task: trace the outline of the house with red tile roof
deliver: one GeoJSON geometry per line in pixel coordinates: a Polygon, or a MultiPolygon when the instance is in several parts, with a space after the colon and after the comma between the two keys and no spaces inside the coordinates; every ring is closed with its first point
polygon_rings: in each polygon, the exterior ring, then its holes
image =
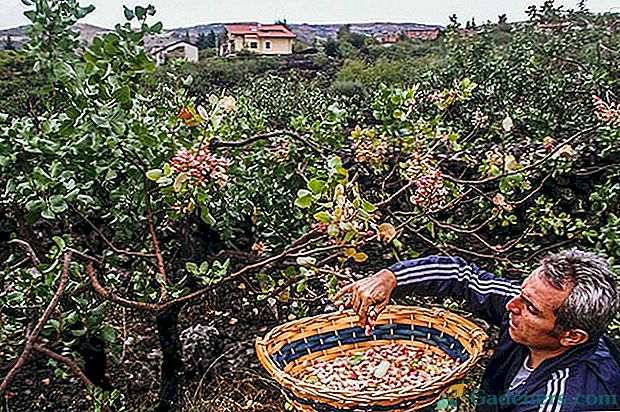
{"type": "Polygon", "coordinates": [[[373,36],[378,42],[379,43],[384,46],[390,46],[396,43],[400,40],[400,37],[398,33],[383,33],[381,34],[377,34],[373,36]]]}
{"type": "Polygon", "coordinates": [[[244,24],[233,24],[225,25],[225,37],[220,46],[220,56],[226,56],[233,55],[242,50],[247,50],[260,55],[276,55],[291,54],[293,49],[293,39],[297,36],[282,24],[274,24],[246,23],[244,24]]]}
{"type": "Polygon", "coordinates": [[[412,29],[404,31],[405,36],[412,40],[434,40],[438,38],[441,32],[442,31],[438,28],[425,29],[419,28],[421,29],[412,29]]]}

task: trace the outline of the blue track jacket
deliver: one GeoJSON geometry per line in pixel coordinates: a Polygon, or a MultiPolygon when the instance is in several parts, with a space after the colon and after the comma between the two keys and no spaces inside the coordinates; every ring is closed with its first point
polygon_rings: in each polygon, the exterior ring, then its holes
{"type": "Polygon", "coordinates": [[[526,381],[511,392],[507,390],[529,353],[526,347],[513,341],[509,334],[509,313],[505,307],[508,301],[520,293],[520,283],[496,277],[457,257],[431,256],[397,263],[389,268],[397,277],[397,287],[394,291],[394,296],[404,296],[414,294],[447,297],[465,302],[465,308],[477,316],[501,328],[498,344],[483,377],[479,393],[470,395],[476,400],[476,411],[521,412],[563,412],[620,410],[620,368],[617,349],[608,338],[604,337],[595,342],[580,345],[559,356],[545,361],[533,371],[526,381]]]}

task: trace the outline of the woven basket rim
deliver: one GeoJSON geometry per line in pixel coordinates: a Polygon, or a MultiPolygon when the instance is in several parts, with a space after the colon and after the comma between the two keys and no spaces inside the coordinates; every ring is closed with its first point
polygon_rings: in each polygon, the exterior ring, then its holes
{"type": "MultiPolygon", "coordinates": [[[[437,323],[429,322],[429,326],[437,326],[438,321],[449,319],[465,327],[470,333],[459,338],[466,338],[471,342],[473,350],[468,359],[464,361],[457,367],[446,374],[435,377],[418,386],[404,386],[386,390],[365,390],[364,393],[373,397],[390,398],[390,404],[437,392],[444,388],[448,384],[464,376],[467,371],[479,358],[483,349],[483,344],[488,338],[487,333],[479,326],[470,320],[443,308],[427,308],[415,306],[389,305],[379,317],[378,324],[382,324],[381,319],[387,315],[420,314],[432,317],[437,323]]],[[[272,359],[272,353],[268,353],[268,346],[272,340],[296,325],[316,321],[323,321],[331,318],[350,319],[353,313],[350,309],[341,314],[335,313],[328,313],[294,320],[275,327],[266,333],[264,337],[256,337],[256,349],[257,355],[263,366],[274,379],[285,388],[311,399],[319,398],[332,404],[346,402],[360,395],[359,391],[329,389],[322,385],[303,381],[280,369],[272,359]]],[[[373,341],[383,345],[387,340],[380,340],[373,341]]],[[[342,323],[341,326],[350,327],[350,323],[342,323]]],[[[342,346],[355,346],[353,343],[342,346]]],[[[392,340],[395,344],[400,340],[392,340]]]]}

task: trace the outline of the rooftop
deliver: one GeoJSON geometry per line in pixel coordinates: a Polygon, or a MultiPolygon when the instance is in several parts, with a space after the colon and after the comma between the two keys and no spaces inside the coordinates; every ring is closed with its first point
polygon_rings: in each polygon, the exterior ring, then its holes
{"type": "Polygon", "coordinates": [[[248,23],[246,24],[232,24],[223,26],[227,32],[234,35],[255,35],[258,37],[262,37],[293,38],[297,36],[282,24],[274,24],[266,25],[258,23],[248,23]]]}

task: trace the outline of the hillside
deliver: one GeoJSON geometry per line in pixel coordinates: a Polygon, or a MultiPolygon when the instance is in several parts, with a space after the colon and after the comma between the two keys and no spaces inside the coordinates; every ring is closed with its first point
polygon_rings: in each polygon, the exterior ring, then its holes
{"type": "MultiPolygon", "coordinates": [[[[216,33],[221,33],[224,29],[224,25],[230,23],[213,23],[211,24],[199,25],[188,27],[182,27],[165,30],[158,38],[152,38],[147,41],[147,47],[154,46],[162,42],[162,38],[166,39],[181,40],[189,33],[191,41],[196,41],[200,33],[208,33],[212,30],[216,33]]],[[[321,40],[336,36],[338,30],[345,24],[288,24],[289,28],[296,34],[299,41],[310,44],[316,39],[321,40]]],[[[428,25],[416,23],[401,23],[376,22],[372,23],[354,23],[350,24],[351,31],[371,36],[376,34],[389,33],[397,33],[401,31],[419,28],[428,28],[443,27],[438,25],[428,25]]],[[[4,46],[5,39],[10,36],[13,42],[18,46],[27,40],[26,25],[14,28],[0,30],[0,47],[4,46]]],[[[109,31],[108,29],[88,24],[77,24],[75,28],[81,32],[80,38],[89,41],[94,37],[109,31]]]]}

